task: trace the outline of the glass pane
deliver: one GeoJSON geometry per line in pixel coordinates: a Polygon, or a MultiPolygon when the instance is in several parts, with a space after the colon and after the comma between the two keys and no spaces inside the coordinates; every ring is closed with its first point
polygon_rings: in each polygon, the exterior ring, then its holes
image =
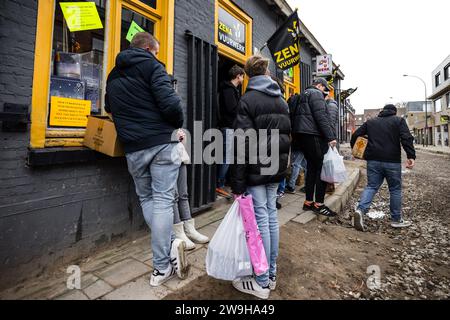
{"type": "Polygon", "coordinates": [[[158,0],[140,0],[140,2],[141,2],[155,9],[156,9],[157,1],[158,0]]]}
{"type": "Polygon", "coordinates": [[[83,113],[90,104],[90,114],[99,114],[101,110],[102,84],[103,53],[104,47],[105,8],[106,0],[95,0],[95,7],[85,10],[78,9],[77,5],[65,11],[68,21],[64,15],[60,4],[65,2],[89,4],[85,1],[65,1],[57,0],[55,8],[52,59],[50,86],[49,109],[49,127],[83,127],[83,113]],[[84,24],[87,16],[97,21],[100,19],[101,25],[96,24],[95,29],[91,29],[85,25],[81,27],[82,31],[70,31],[69,26],[74,30],[73,21],[81,22],[80,26],[84,24]],[[52,97],[60,97],[84,101],[67,100],[71,103],[70,108],[62,107],[61,103],[56,103],[52,97]]]}
{"type": "Polygon", "coordinates": [[[284,80],[288,81],[292,83],[294,83],[294,70],[293,68],[289,68],[289,69],[283,71],[284,73],[284,80]]]}
{"type": "Polygon", "coordinates": [[[130,30],[130,26],[131,26],[133,22],[145,31],[151,33],[149,34],[154,34],[154,30],[155,22],[137,13],[126,8],[122,9],[121,33],[121,51],[126,49],[130,47],[130,43],[127,39],[127,36],[130,30]]]}

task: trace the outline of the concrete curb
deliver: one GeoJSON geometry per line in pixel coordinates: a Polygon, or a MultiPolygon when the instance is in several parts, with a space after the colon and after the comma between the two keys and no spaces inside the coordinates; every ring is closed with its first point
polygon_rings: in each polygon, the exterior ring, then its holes
{"type": "Polygon", "coordinates": [[[430,153],[442,155],[450,155],[450,149],[449,147],[449,151],[445,151],[439,150],[430,149],[422,147],[415,146],[416,150],[430,153]]]}

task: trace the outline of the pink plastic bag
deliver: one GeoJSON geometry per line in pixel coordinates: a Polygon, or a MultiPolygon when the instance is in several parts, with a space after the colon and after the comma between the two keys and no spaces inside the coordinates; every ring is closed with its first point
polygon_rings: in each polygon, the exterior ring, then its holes
{"type": "Polygon", "coordinates": [[[252,198],[251,194],[246,196],[241,196],[237,198],[242,219],[243,219],[243,223],[246,234],[247,245],[254,273],[258,276],[263,274],[267,272],[269,268],[267,259],[261,235],[257,226],[253,204],[252,198]]]}

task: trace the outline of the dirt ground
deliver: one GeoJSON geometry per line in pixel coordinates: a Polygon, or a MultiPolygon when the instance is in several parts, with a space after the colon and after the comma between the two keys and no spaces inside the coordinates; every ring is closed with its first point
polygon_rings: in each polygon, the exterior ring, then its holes
{"type": "MultiPolygon", "coordinates": [[[[271,293],[270,299],[450,299],[449,241],[450,203],[450,157],[419,152],[415,170],[403,172],[403,216],[414,223],[411,228],[400,230],[392,229],[389,224],[389,199],[387,187],[384,183],[380,193],[375,198],[371,211],[382,211],[386,216],[375,220],[365,217],[369,230],[363,233],[353,229],[350,224],[350,216],[362,190],[367,180],[364,175],[348,205],[337,219],[323,223],[316,221],[303,225],[291,222],[280,229],[280,252],[278,260],[278,276],[277,289],[271,293]],[[367,278],[380,280],[370,290],[366,284],[367,278]],[[378,267],[380,271],[379,276],[368,273],[368,266],[370,272],[378,267]]],[[[166,297],[166,299],[191,299],[195,300],[216,299],[252,299],[253,297],[236,291],[230,283],[203,276],[176,293],[166,297]]]]}

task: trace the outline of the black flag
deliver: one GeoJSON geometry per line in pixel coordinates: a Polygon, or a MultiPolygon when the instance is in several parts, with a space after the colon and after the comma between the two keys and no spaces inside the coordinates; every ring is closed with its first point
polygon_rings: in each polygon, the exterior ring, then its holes
{"type": "Polygon", "coordinates": [[[286,70],[296,65],[300,62],[299,32],[299,21],[297,11],[294,11],[287,19],[276,31],[267,42],[268,47],[278,68],[284,70],[286,70]]]}

